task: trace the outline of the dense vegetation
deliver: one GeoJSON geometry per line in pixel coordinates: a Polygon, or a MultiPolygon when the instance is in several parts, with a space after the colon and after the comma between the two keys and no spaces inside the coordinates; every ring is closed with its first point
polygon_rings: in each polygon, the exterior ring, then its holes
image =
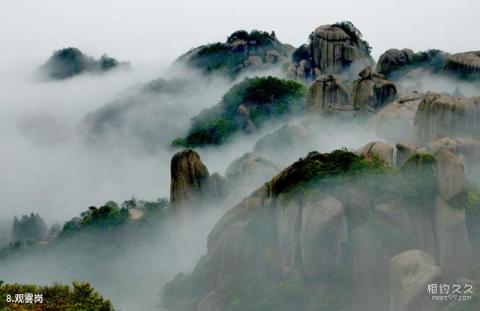
{"type": "MultiPolygon", "coordinates": [[[[134,197],[119,205],[112,200],[99,207],[92,206],[80,214],[80,217],[76,217],[68,221],[61,228],[55,223],[50,229],[48,233],[48,241],[42,241],[36,234],[34,238],[24,239],[13,239],[8,246],[0,250],[0,258],[33,250],[39,250],[49,248],[70,238],[75,238],[83,234],[112,232],[112,234],[118,231],[127,230],[141,230],[141,228],[146,222],[155,221],[164,217],[170,213],[168,199],[159,199],[153,202],[138,200],[134,197]]],[[[37,232],[38,222],[23,222],[22,232],[37,232]]],[[[41,238],[47,236],[47,226],[43,221],[41,238]]],[[[14,223],[14,230],[20,225],[14,223]]]]}
{"type": "Polygon", "coordinates": [[[147,219],[166,212],[169,204],[166,199],[160,199],[155,202],[140,201],[135,198],[131,199],[126,201],[120,206],[116,203],[112,201],[107,202],[106,204],[98,208],[94,206],[89,207],[87,211],[81,213],[79,217],[66,222],[60,234],[60,237],[67,236],[79,231],[91,229],[104,229],[113,228],[128,224],[130,221],[131,215],[130,210],[135,209],[143,216],[140,218],[147,219]]]}
{"type": "Polygon", "coordinates": [[[58,80],[66,79],[85,72],[104,72],[112,69],[120,65],[125,65],[125,63],[120,63],[115,59],[103,54],[99,60],[95,60],[93,57],[86,55],[76,48],[68,47],[55,51],[51,57],[47,61],[40,69],[44,73],[51,79],[58,80]]]}
{"type": "Polygon", "coordinates": [[[252,130],[260,127],[267,121],[302,112],[304,108],[304,98],[305,90],[304,86],[294,81],[288,81],[272,77],[246,78],[243,82],[233,86],[223,97],[222,101],[214,107],[205,110],[191,120],[191,127],[186,137],[178,139],[173,142],[173,146],[190,147],[224,144],[234,134],[238,132],[247,133],[252,130]]]}
{"type": "Polygon", "coordinates": [[[73,282],[72,287],[59,284],[54,284],[50,286],[25,285],[19,284],[3,284],[0,280],[0,310],[11,310],[24,311],[31,310],[40,311],[53,310],[76,311],[114,311],[113,307],[110,301],[106,299],[92,288],[89,283],[81,283],[73,282]],[[15,303],[15,295],[22,294],[23,303],[15,303]],[[41,302],[33,297],[29,294],[37,295],[41,295],[41,302]],[[28,303],[24,302],[26,297],[30,297],[28,303]]]}
{"type": "Polygon", "coordinates": [[[273,50],[282,55],[286,56],[288,52],[287,48],[276,38],[274,32],[270,33],[256,30],[251,31],[250,33],[244,30],[240,30],[235,32],[228,37],[226,43],[219,42],[198,47],[180,58],[180,60],[186,60],[188,64],[207,73],[217,72],[233,78],[237,76],[244,66],[245,61],[251,56],[259,56],[264,62],[268,52],[273,50]]]}

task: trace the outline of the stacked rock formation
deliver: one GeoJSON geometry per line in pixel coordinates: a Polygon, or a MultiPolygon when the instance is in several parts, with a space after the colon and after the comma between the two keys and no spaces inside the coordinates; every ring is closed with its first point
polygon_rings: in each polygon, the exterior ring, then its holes
{"type": "Polygon", "coordinates": [[[312,84],[308,92],[306,103],[306,109],[308,113],[320,114],[321,115],[330,114],[343,111],[354,111],[354,106],[348,88],[343,85],[339,76],[335,75],[322,75],[312,84]]]}
{"type": "Polygon", "coordinates": [[[375,72],[369,65],[359,73],[360,79],[356,80],[353,85],[352,97],[356,110],[363,111],[375,111],[383,107],[394,100],[397,95],[397,90],[394,83],[386,80],[384,76],[375,72]]]}

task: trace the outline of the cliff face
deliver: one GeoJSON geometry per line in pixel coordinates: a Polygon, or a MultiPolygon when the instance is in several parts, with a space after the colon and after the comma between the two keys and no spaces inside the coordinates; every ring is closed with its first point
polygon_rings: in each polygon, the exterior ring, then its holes
{"type": "MultiPolygon", "coordinates": [[[[376,300],[353,300],[375,294],[379,297],[388,297],[390,261],[395,255],[413,249],[422,250],[437,259],[441,268],[457,275],[463,273],[454,267],[463,267],[470,255],[470,243],[466,234],[464,209],[453,206],[465,189],[457,187],[464,176],[463,166],[458,164],[456,156],[449,153],[441,154],[438,163],[429,155],[415,155],[398,171],[385,170],[385,165],[374,156],[357,156],[347,151],[336,151],[330,154],[312,153],[287,168],[226,213],[218,222],[209,235],[206,254],[199,262],[192,275],[179,277],[165,286],[165,299],[168,310],[234,310],[238,307],[246,307],[250,301],[267,296],[267,302],[262,302],[262,310],[292,310],[287,302],[295,301],[295,310],[330,310],[337,307],[349,310],[386,309],[389,303],[388,298],[376,300]],[[446,247],[454,236],[465,248],[455,253],[446,247]],[[284,302],[269,301],[269,296],[290,295],[284,302]],[[352,295],[351,301],[342,295],[347,288],[352,295]],[[457,176],[455,182],[449,182],[447,174],[457,176]],[[282,289],[294,287],[286,294],[282,289]]],[[[395,304],[403,305],[408,298],[400,295],[395,304]]]]}
{"type": "Polygon", "coordinates": [[[421,142],[428,142],[438,138],[449,137],[467,137],[478,131],[480,124],[480,98],[458,98],[446,95],[442,95],[435,93],[429,93],[422,101],[418,107],[415,118],[415,125],[418,136],[421,142]]]}
{"type": "Polygon", "coordinates": [[[343,111],[354,111],[353,103],[348,89],[343,85],[339,76],[335,75],[322,75],[310,86],[308,93],[306,103],[306,109],[308,113],[313,113],[321,115],[330,114],[343,111]]]}

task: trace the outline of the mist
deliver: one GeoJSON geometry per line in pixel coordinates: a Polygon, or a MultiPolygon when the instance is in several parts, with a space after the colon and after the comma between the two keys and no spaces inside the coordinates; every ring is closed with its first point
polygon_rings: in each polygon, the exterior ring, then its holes
{"type": "MultiPolygon", "coordinates": [[[[17,0],[0,3],[0,176],[1,213],[0,218],[0,248],[10,243],[13,217],[36,212],[50,225],[57,223],[63,224],[93,206],[100,206],[109,201],[122,202],[132,197],[152,202],[170,195],[170,159],[179,150],[170,146],[173,140],[186,135],[192,118],[204,109],[216,105],[232,85],[252,76],[285,76],[280,69],[243,73],[233,80],[218,76],[207,77],[195,70],[172,64],[178,57],[192,48],[206,43],[223,42],[228,35],[239,29],[275,31],[281,42],[299,46],[307,42],[309,33],[319,25],[345,20],[352,20],[372,47],[375,60],[388,48],[410,48],[417,51],[437,48],[451,53],[478,49],[477,42],[464,39],[475,37],[480,2],[465,0],[438,5],[438,1],[390,1],[391,6],[380,0],[335,2],[301,1],[289,4],[270,1],[228,1],[212,0],[196,3],[185,1],[117,1],[113,4],[95,1],[50,1],[17,0]],[[37,69],[58,49],[71,46],[97,58],[105,53],[122,61],[129,61],[132,68],[99,74],[84,74],[61,81],[38,81],[37,69]],[[172,92],[145,91],[145,86],[159,79],[182,81],[181,90],[172,92]],[[101,118],[114,110],[113,119],[101,118]]],[[[311,151],[326,152],[345,147],[354,150],[372,141],[382,141],[375,132],[353,123],[321,122],[302,117],[270,121],[253,134],[237,134],[225,145],[197,149],[210,174],[217,172],[224,176],[230,164],[247,152],[255,152],[272,160],[279,170],[247,183],[247,187],[228,189],[234,194],[223,203],[209,202],[193,222],[179,225],[164,219],[153,219],[143,228],[122,233],[123,240],[112,246],[108,245],[108,234],[93,247],[89,242],[97,237],[90,231],[45,252],[36,250],[27,256],[14,257],[0,264],[0,281],[45,284],[55,282],[69,283],[75,280],[88,281],[120,310],[153,310],[159,304],[161,288],[179,272],[192,272],[197,262],[207,251],[207,236],[221,216],[283,169],[311,151]],[[278,150],[260,149],[262,139],[287,125],[294,126],[299,124],[309,129],[309,139],[278,150]]],[[[404,89],[453,93],[457,90],[466,96],[480,96],[478,84],[457,81],[444,77],[426,75],[412,79],[402,79],[397,83],[404,89]]]]}

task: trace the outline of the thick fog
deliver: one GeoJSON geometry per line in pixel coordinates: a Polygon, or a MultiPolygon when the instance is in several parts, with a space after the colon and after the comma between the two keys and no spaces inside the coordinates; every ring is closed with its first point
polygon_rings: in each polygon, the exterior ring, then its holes
{"type": "Polygon", "coordinates": [[[476,1],[460,1],[439,4],[435,1],[412,1],[359,1],[335,2],[301,1],[288,5],[271,1],[206,1],[199,3],[184,1],[116,1],[114,5],[106,2],[90,1],[2,1],[0,5],[0,36],[2,51],[0,62],[1,173],[2,216],[6,217],[35,210],[49,219],[63,220],[76,214],[90,204],[99,204],[110,199],[120,200],[132,195],[151,199],[168,194],[168,177],[164,169],[169,159],[158,157],[131,159],[120,152],[92,153],[72,142],[73,129],[84,114],[109,102],[129,85],[159,77],[166,66],[177,57],[192,47],[209,42],[223,41],[228,34],[238,29],[250,29],[275,30],[280,40],[298,46],[306,41],[311,30],[319,25],[340,20],[353,20],[373,47],[374,57],[391,47],[407,47],[417,50],[436,48],[452,52],[476,49],[475,42],[465,39],[474,36],[476,17],[480,4],[476,1]],[[131,61],[133,70],[101,76],[84,76],[57,83],[36,83],[31,80],[34,70],[50,56],[53,50],[72,45],[97,58],[104,52],[120,60],[131,61]]]}

